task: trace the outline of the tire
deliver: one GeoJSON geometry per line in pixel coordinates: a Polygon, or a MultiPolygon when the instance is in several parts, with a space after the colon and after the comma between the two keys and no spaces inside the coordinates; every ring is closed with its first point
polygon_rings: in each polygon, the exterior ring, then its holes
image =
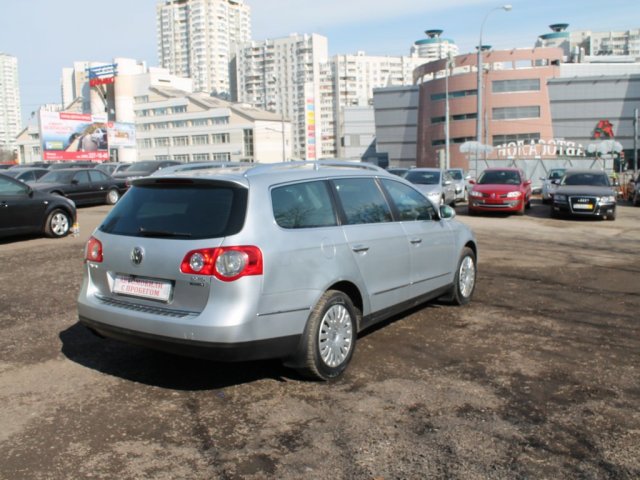
{"type": "Polygon", "coordinates": [[[525,208],[527,209],[531,209],[531,199],[529,198],[526,203],[525,208]]]}
{"type": "Polygon", "coordinates": [[[343,373],[351,359],[355,348],[357,333],[357,321],[359,313],[347,295],[342,292],[334,290],[330,290],[324,293],[310,314],[298,354],[297,369],[303,376],[324,381],[335,379],[343,373]]]}
{"type": "Polygon", "coordinates": [[[71,226],[71,218],[69,214],[63,210],[59,209],[55,209],[48,215],[45,225],[45,235],[52,238],[61,238],[65,236],[70,232],[71,226]]]}
{"type": "Polygon", "coordinates": [[[462,252],[457,267],[453,285],[449,294],[441,298],[446,302],[455,305],[464,305],[469,303],[471,299],[475,289],[477,273],[476,260],[476,256],[471,248],[465,247],[462,252]]]}
{"type": "Polygon", "coordinates": [[[610,214],[607,214],[605,218],[606,220],[610,221],[614,221],[616,218],[616,213],[615,211],[610,214]]]}
{"type": "Polygon", "coordinates": [[[120,197],[120,194],[118,190],[114,188],[109,190],[106,196],[106,204],[111,205],[115,205],[118,201],[120,197]]]}

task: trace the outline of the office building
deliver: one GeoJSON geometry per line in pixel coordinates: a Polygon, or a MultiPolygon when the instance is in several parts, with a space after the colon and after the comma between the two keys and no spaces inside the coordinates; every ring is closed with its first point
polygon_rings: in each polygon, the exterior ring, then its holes
{"type": "Polygon", "coordinates": [[[241,0],[160,0],[156,6],[158,58],[161,67],[168,69],[171,74],[181,77],[192,79],[194,91],[201,91],[231,98],[233,97],[232,79],[230,75],[230,66],[237,46],[250,40],[251,34],[250,7],[241,0]]]}
{"type": "Polygon", "coordinates": [[[18,75],[18,63],[16,57],[4,53],[0,53],[0,161],[9,161],[13,159],[13,154],[16,147],[16,137],[21,128],[21,118],[20,95],[18,75]]]}

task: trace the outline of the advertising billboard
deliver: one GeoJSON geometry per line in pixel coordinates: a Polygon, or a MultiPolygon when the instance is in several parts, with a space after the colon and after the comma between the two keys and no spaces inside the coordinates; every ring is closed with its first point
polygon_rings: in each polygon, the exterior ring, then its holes
{"type": "Polygon", "coordinates": [[[108,122],[107,127],[107,135],[109,147],[136,147],[136,131],[134,123],[114,122],[108,122]]]}
{"type": "Polygon", "coordinates": [[[107,134],[107,116],[64,112],[52,112],[40,111],[40,135],[42,142],[43,161],[67,161],[80,160],[105,161],[109,158],[107,134]]]}

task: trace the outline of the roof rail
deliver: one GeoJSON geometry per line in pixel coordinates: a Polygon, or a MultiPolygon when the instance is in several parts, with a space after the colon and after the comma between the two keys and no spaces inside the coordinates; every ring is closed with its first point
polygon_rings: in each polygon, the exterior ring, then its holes
{"type": "Polygon", "coordinates": [[[372,164],[364,162],[358,162],[334,159],[336,160],[299,161],[293,161],[268,164],[256,164],[245,172],[245,176],[250,173],[260,173],[271,170],[307,169],[319,170],[324,167],[345,168],[362,169],[387,173],[384,169],[372,164]]]}

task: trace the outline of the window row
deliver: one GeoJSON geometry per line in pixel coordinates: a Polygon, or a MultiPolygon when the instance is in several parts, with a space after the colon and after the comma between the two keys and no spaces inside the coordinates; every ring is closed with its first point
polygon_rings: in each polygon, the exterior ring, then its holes
{"type": "Polygon", "coordinates": [[[156,147],[179,146],[199,145],[218,144],[225,144],[230,143],[230,133],[219,133],[217,134],[205,134],[189,136],[165,137],[159,137],[152,139],[138,139],[137,143],[139,148],[143,149],[156,147]]]}
{"type": "Polygon", "coordinates": [[[193,162],[213,161],[226,162],[231,161],[231,152],[220,152],[218,153],[205,153],[187,154],[165,155],[155,155],[154,159],[158,161],[163,161],[172,160],[179,161],[184,163],[193,162]]]}
{"type": "Polygon", "coordinates": [[[534,79],[524,79],[502,80],[498,80],[492,81],[492,92],[495,93],[520,92],[527,91],[540,91],[540,79],[536,78],[534,79]]]}
{"type": "MultiPolygon", "coordinates": [[[[228,115],[223,117],[201,118],[186,120],[178,120],[150,123],[144,123],[138,127],[142,130],[164,129],[169,128],[181,128],[201,126],[224,125],[229,124],[229,119],[228,115]]],[[[140,113],[141,112],[137,112],[138,117],[140,113]]]]}
{"type": "Polygon", "coordinates": [[[280,227],[288,229],[311,228],[345,225],[384,223],[398,221],[412,221],[433,220],[438,218],[434,206],[420,193],[406,184],[391,179],[357,178],[346,178],[327,181],[321,180],[292,184],[274,188],[271,193],[272,204],[276,222],[280,227]]]}
{"type": "Polygon", "coordinates": [[[540,106],[517,106],[515,107],[501,107],[492,109],[492,118],[495,120],[522,119],[529,118],[540,118],[540,106]]]}
{"type": "MultiPolygon", "coordinates": [[[[449,91],[449,98],[457,98],[469,96],[477,96],[477,89],[471,90],[449,91]]],[[[433,101],[439,100],[443,100],[447,97],[443,91],[442,93],[438,93],[432,94],[430,98],[433,101]]]]}
{"type": "MultiPolygon", "coordinates": [[[[450,121],[456,121],[473,119],[477,119],[477,115],[476,111],[471,113],[451,115],[450,117],[450,121]]],[[[447,117],[444,116],[440,116],[431,118],[431,123],[434,124],[444,123],[447,117]]]]}

